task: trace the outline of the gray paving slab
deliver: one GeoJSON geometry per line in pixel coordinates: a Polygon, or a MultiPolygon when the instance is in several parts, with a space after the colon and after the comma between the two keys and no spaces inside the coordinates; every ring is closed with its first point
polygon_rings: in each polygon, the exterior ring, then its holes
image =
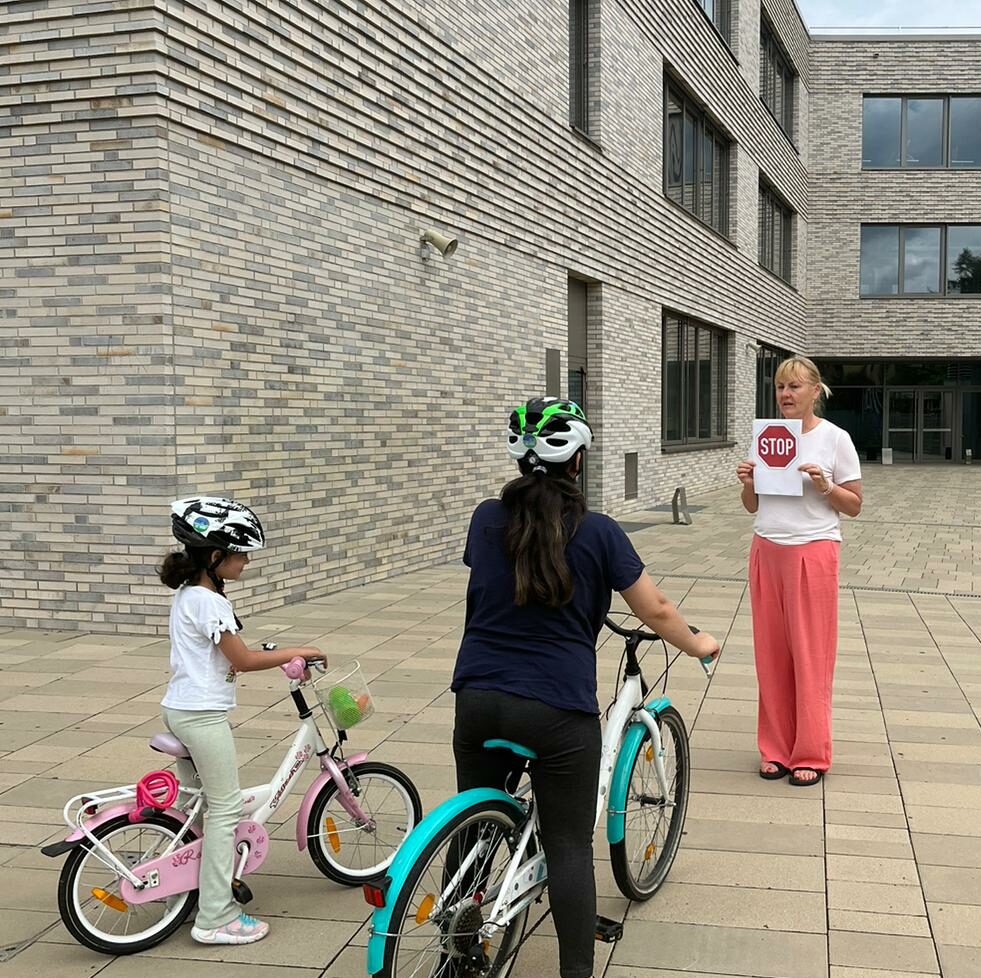
{"type": "MultiPolygon", "coordinates": [[[[662,513],[638,513],[632,538],[656,579],[694,622],[725,639],[723,654],[709,686],[693,663],[679,661],[668,687],[692,731],[693,791],[683,846],[666,889],[647,905],[628,905],[615,889],[602,832],[597,835],[597,886],[605,909],[626,918],[626,939],[615,948],[599,948],[597,975],[620,978],[897,978],[977,978],[981,973],[981,762],[981,570],[973,567],[981,521],[981,468],[869,468],[865,474],[866,506],[861,519],[846,524],[842,558],[839,654],[835,695],[835,765],[823,784],[807,790],[755,777],[755,682],[745,566],[752,520],[740,511],[737,489],[701,495],[692,527],[673,526],[662,513]]],[[[205,976],[241,975],[245,978],[353,978],[364,973],[367,910],[358,894],[325,881],[292,841],[297,798],[291,798],[272,826],[272,856],[253,881],[256,911],[271,920],[274,935],[257,947],[217,951],[192,944],[186,929],[148,954],[115,960],[79,949],[57,920],[57,863],[42,857],[37,846],[60,835],[60,806],[75,791],[133,780],[162,761],[143,746],[157,726],[157,705],[167,673],[167,642],[158,637],[5,629],[0,630],[0,856],[2,944],[22,949],[0,971],[15,976],[205,976]]],[[[337,663],[360,659],[382,709],[352,737],[352,746],[406,768],[430,808],[452,791],[452,697],[446,692],[464,617],[465,568],[455,562],[248,618],[250,634],[266,640],[319,644],[337,663]]],[[[293,730],[293,715],[278,676],[270,673],[243,676],[235,720],[243,782],[269,777],[293,730]]],[[[558,973],[554,937],[546,924],[522,950],[512,978],[546,978],[558,973]]],[[[599,651],[601,692],[615,681],[620,644],[607,639],[599,651]]]]}

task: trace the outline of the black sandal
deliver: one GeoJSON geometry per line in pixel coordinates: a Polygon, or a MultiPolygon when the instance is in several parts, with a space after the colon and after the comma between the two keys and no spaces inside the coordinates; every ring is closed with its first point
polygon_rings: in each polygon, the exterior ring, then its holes
{"type": "Polygon", "coordinates": [[[812,786],[818,784],[823,778],[825,772],[810,768],[797,768],[792,773],[790,779],[790,784],[797,786],[812,786]],[[814,779],[802,779],[798,777],[798,772],[806,771],[815,774],[814,779]]]}
{"type": "Polygon", "coordinates": [[[765,780],[778,780],[788,775],[790,769],[778,762],[772,761],[765,761],[761,764],[768,764],[774,766],[777,770],[774,772],[764,772],[761,767],[758,773],[761,778],[765,780]]]}

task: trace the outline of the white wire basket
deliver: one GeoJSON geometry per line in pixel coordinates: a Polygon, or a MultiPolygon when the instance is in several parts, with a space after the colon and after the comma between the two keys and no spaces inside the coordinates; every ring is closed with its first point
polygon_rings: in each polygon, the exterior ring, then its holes
{"type": "Polygon", "coordinates": [[[357,661],[351,664],[333,669],[314,681],[314,690],[322,708],[333,726],[340,731],[347,731],[369,717],[375,712],[373,702],[368,685],[360,669],[360,665],[357,661]]]}

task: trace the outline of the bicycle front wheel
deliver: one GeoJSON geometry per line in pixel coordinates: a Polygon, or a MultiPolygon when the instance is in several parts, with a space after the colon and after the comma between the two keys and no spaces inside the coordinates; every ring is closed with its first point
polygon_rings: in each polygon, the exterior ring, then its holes
{"type": "Polygon", "coordinates": [[[360,885],[366,880],[383,872],[388,866],[402,842],[422,817],[421,801],[413,782],[398,768],[380,762],[367,762],[353,767],[346,772],[349,785],[367,821],[354,818],[342,805],[338,788],[334,781],[328,781],[314,801],[306,828],[310,856],[319,871],[332,880],[347,885],[360,885]]]}
{"type": "MultiPolygon", "coordinates": [[[[518,841],[519,818],[512,806],[489,800],[474,805],[452,818],[421,853],[394,901],[381,978],[409,978],[416,975],[431,978],[506,978],[515,962],[515,951],[523,935],[528,913],[527,908],[488,938],[481,935],[518,841]]],[[[524,856],[530,857],[537,849],[533,838],[524,856]]]]}
{"type": "MultiPolygon", "coordinates": [[[[119,871],[101,860],[97,849],[86,841],[71,851],[61,871],[58,890],[59,911],[68,931],[83,945],[100,953],[118,955],[140,952],[159,944],[178,929],[197,904],[197,889],[169,897],[140,904],[129,904],[121,898],[119,871]]],[[[130,869],[162,854],[184,828],[183,823],[164,813],[156,812],[133,825],[125,814],[104,823],[92,832],[100,844],[130,869]]]]}
{"type": "Polygon", "coordinates": [[[653,896],[667,877],[681,842],[689,795],[690,769],[688,736],[682,717],[674,708],[668,707],[657,715],[664,752],[663,760],[668,790],[665,797],[657,779],[650,733],[646,731],[633,759],[625,806],[625,829],[623,841],[610,846],[612,871],[621,894],[632,900],[643,901],[653,896]]]}

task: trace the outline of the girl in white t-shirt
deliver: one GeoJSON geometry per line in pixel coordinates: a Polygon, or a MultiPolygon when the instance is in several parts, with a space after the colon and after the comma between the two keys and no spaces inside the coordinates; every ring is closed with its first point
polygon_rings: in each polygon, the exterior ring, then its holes
{"type": "Polygon", "coordinates": [[[758,743],[761,756],[760,777],[771,781],[789,775],[794,786],[816,785],[831,765],[831,699],[837,638],[840,514],[856,517],[862,508],[861,472],[858,456],[848,433],[815,414],[822,395],[830,395],[814,362],[804,357],[792,357],[779,365],[775,378],[778,404],[784,418],[802,420],[799,467],[804,484],[802,497],[756,495],[752,462],[739,463],[736,474],[742,484],[741,500],[746,510],[757,515],[749,561],[749,574],[756,668],[759,686],[758,743]]]}
{"type": "Polygon", "coordinates": [[[206,797],[208,813],[199,877],[199,904],[191,938],[205,944],[247,944],[263,939],[269,925],[241,912],[232,895],[234,830],[243,815],[234,741],[227,713],[235,704],[235,681],[238,673],[276,667],[300,655],[309,661],[325,659],[317,648],[294,648],[267,652],[249,649],[238,634],[241,625],[224,593],[224,582],[238,580],[250,560],[249,553],[264,547],[264,532],[256,515],[245,506],[224,498],[196,497],[172,503],[172,532],[185,549],[167,554],[158,572],[162,582],[176,591],[170,615],[171,677],[161,705],[161,716],[168,729],[184,743],[194,761],[178,760],[179,780],[193,785],[199,777],[206,797]]]}

